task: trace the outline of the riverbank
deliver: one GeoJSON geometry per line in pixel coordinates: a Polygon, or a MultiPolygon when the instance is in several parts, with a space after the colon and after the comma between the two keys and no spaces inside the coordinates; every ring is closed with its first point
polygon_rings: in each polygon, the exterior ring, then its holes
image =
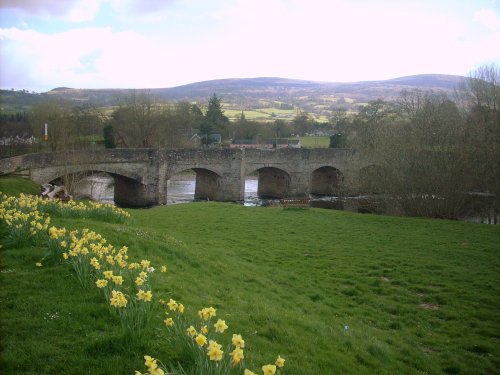
{"type": "MultiPolygon", "coordinates": [[[[286,358],[285,374],[460,373],[491,374],[498,368],[499,349],[495,334],[499,330],[497,292],[500,233],[499,227],[451,221],[364,215],[332,210],[247,207],[222,203],[205,202],[157,207],[146,210],[129,210],[132,216],[130,224],[111,224],[91,220],[57,219],[54,224],[70,229],[88,227],[100,233],[113,244],[127,246],[134,259],[146,257],[155,263],[168,265],[169,273],[160,275],[156,289],[165,299],[174,298],[190,308],[186,313],[195,316],[197,309],[213,305],[234,332],[241,332],[247,343],[249,369],[270,361],[275,352],[286,358]]],[[[169,339],[163,323],[163,311],[157,310],[151,330],[143,342],[128,347],[120,335],[119,323],[102,304],[99,292],[80,290],[67,265],[58,264],[35,267],[46,249],[34,247],[14,248],[2,234],[0,238],[0,291],[2,350],[0,357],[2,373],[56,373],[60,374],[91,373],[129,374],[143,367],[142,355],[146,353],[161,359],[185,360],[169,339]]]]}

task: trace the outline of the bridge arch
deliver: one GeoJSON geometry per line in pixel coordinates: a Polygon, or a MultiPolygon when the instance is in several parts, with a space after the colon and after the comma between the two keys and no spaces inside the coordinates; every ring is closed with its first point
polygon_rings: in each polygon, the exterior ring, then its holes
{"type": "Polygon", "coordinates": [[[70,187],[70,190],[73,190],[73,184],[68,181],[75,180],[76,183],[83,178],[91,174],[105,173],[113,179],[113,200],[118,206],[125,207],[141,207],[153,205],[156,201],[156,195],[152,188],[142,182],[142,178],[131,173],[119,171],[121,173],[116,173],[116,169],[96,168],[87,168],[83,166],[79,168],[73,168],[63,171],[60,170],[45,174],[44,181],[39,181],[42,183],[50,183],[63,184],[70,187]]]}
{"type": "MultiPolygon", "coordinates": [[[[211,169],[200,167],[193,167],[191,168],[177,169],[177,171],[171,173],[167,180],[170,181],[175,176],[187,171],[192,171],[196,174],[193,176],[194,182],[194,187],[193,198],[196,200],[219,200],[220,191],[223,181],[222,176],[218,173],[211,169]]],[[[169,185],[167,182],[167,192],[166,190],[167,201],[169,198],[169,185]]]]}
{"type": "Polygon", "coordinates": [[[343,173],[338,169],[334,167],[330,166],[322,166],[312,171],[311,175],[310,186],[310,194],[320,195],[337,196],[341,194],[341,186],[344,179],[343,173]]]}
{"type": "Polygon", "coordinates": [[[256,172],[258,174],[257,191],[258,198],[284,198],[289,196],[291,177],[289,173],[282,169],[274,167],[268,167],[264,166],[249,172],[248,174],[252,174],[256,172]]]}

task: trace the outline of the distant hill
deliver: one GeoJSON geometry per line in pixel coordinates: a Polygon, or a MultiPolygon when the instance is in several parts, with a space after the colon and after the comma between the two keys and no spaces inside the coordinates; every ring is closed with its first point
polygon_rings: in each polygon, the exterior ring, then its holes
{"type": "MultiPolygon", "coordinates": [[[[326,115],[336,108],[342,107],[347,109],[380,98],[390,101],[395,100],[403,89],[411,89],[432,90],[452,94],[464,77],[451,75],[426,74],[403,77],[386,80],[342,83],[338,82],[321,82],[271,77],[223,79],[199,82],[170,88],[158,88],[148,90],[154,95],[166,100],[173,101],[185,100],[192,102],[205,103],[213,93],[222,98],[226,108],[240,109],[277,108],[281,106],[294,107],[306,111],[326,115]]],[[[46,93],[40,94],[31,94],[26,92],[22,95],[6,90],[1,90],[0,95],[2,107],[13,101],[23,108],[46,98],[59,98],[79,103],[86,102],[103,107],[119,104],[134,90],[124,89],[78,89],[63,87],[58,87],[46,93]],[[23,106],[23,96],[26,102],[23,106]]]]}

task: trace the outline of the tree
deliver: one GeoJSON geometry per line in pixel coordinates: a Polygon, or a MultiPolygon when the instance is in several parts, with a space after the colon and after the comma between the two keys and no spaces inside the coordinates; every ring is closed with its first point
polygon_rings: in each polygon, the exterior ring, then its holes
{"type": "Polygon", "coordinates": [[[500,67],[496,65],[484,65],[472,72],[462,85],[462,89],[465,94],[461,98],[465,105],[466,111],[466,140],[463,147],[468,156],[470,182],[470,190],[491,196],[489,207],[493,213],[494,221],[496,221],[497,214],[500,210],[500,67]]]}
{"type": "Polygon", "coordinates": [[[110,148],[114,148],[116,147],[114,131],[112,125],[108,123],[103,129],[104,146],[108,149],[110,148]]]}
{"type": "Polygon", "coordinates": [[[335,134],[330,136],[330,139],[329,148],[345,148],[345,146],[346,144],[344,135],[341,133],[337,133],[335,134]]]}
{"type": "Polygon", "coordinates": [[[112,125],[116,132],[120,134],[127,147],[150,147],[161,146],[162,137],[160,135],[160,126],[162,114],[162,106],[158,99],[153,96],[149,91],[132,91],[125,104],[116,109],[112,115],[112,125]]]}
{"type": "Polygon", "coordinates": [[[214,130],[218,130],[223,131],[226,127],[230,120],[224,115],[224,111],[222,109],[221,99],[216,96],[214,93],[210,98],[208,103],[208,107],[203,120],[199,125],[199,130],[205,139],[205,144],[208,145],[210,135],[214,130]]]}
{"type": "MultiPolygon", "coordinates": [[[[389,204],[393,206],[397,203],[403,214],[411,216],[425,216],[451,218],[457,218],[460,214],[465,202],[466,183],[465,160],[462,150],[464,135],[464,125],[456,104],[448,99],[445,95],[415,90],[410,92],[403,92],[399,101],[399,112],[391,111],[389,116],[374,120],[373,116],[368,117],[377,125],[370,128],[370,140],[364,140],[377,168],[377,173],[368,173],[365,177],[377,177],[377,181],[361,181],[362,186],[369,186],[373,189],[372,193],[384,192],[390,200],[389,204]]],[[[370,113],[377,114],[381,111],[376,108],[370,113]]],[[[368,119],[365,124],[372,124],[368,119]]]]}
{"type": "Polygon", "coordinates": [[[302,112],[298,114],[297,114],[292,121],[292,126],[294,127],[295,133],[296,134],[302,136],[311,131],[312,131],[314,124],[314,122],[307,113],[302,112]]]}
{"type": "Polygon", "coordinates": [[[48,101],[35,105],[29,115],[29,121],[34,135],[40,139],[44,139],[45,124],[47,124],[48,136],[47,143],[51,151],[58,151],[79,148],[81,148],[80,140],[72,117],[71,109],[68,103],[63,101],[48,101]]]}

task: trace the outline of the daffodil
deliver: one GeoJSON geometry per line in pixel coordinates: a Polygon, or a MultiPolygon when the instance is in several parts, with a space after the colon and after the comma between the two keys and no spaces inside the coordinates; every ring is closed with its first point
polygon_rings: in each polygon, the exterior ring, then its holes
{"type": "Polygon", "coordinates": [[[90,263],[94,268],[98,270],[100,269],[100,265],[98,259],[95,257],[93,257],[90,261],[90,263]]]}
{"type": "Polygon", "coordinates": [[[119,276],[112,276],[112,281],[117,285],[122,285],[123,283],[123,277],[118,275],[119,276]]]}
{"type": "Polygon", "coordinates": [[[284,367],[285,359],[283,358],[279,355],[275,362],[275,365],[280,368],[284,367]]]}
{"type": "Polygon", "coordinates": [[[209,308],[204,308],[198,312],[199,317],[206,321],[212,317],[216,316],[216,309],[215,309],[212,307],[207,307],[209,308]]]}
{"type": "Polygon", "coordinates": [[[169,310],[175,311],[178,307],[178,305],[176,301],[172,299],[171,298],[167,304],[167,306],[171,309],[169,310]]]}
{"type": "Polygon", "coordinates": [[[243,349],[239,348],[241,347],[237,347],[229,354],[231,354],[234,364],[238,364],[242,359],[244,359],[243,349]]]}
{"type": "Polygon", "coordinates": [[[223,319],[219,319],[214,325],[216,332],[223,333],[228,327],[223,319]]]}
{"type": "Polygon", "coordinates": [[[244,370],[244,375],[257,375],[257,374],[247,369],[244,370]]]}
{"type": "Polygon", "coordinates": [[[196,336],[197,334],[196,330],[192,325],[186,330],[188,334],[189,335],[192,337],[196,336]]]}
{"type": "Polygon", "coordinates": [[[112,298],[111,296],[110,302],[111,306],[117,307],[126,307],[128,301],[127,300],[123,293],[115,290],[113,290],[112,293],[112,298]]]}
{"type": "Polygon", "coordinates": [[[235,347],[244,348],[245,344],[245,342],[240,334],[233,334],[232,339],[232,343],[235,347]]]}
{"type": "Polygon", "coordinates": [[[147,302],[151,301],[152,296],[152,292],[150,291],[143,291],[141,288],[136,295],[139,300],[143,300],[143,301],[147,302]]]}
{"type": "Polygon", "coordinates": [[[161,266],[160,272],[164,273],[167,272],[167,267],[165,266],[161,266]]]}
{"type": "Polygon", "coordinates": [[[174,322],[172,318],[166,318],[164,321],[164,322],[166,325],[167,326],[173,326],[174,324],[174,322]]]}
{"type": "Polygon", "coordinates": [[[264,365],[262,368],[263,374],[266,375],[274,375],[276,372],[276,365],[272,365],[270,364],[268,365],[264,365]]]}
{"type": "Polygon", "coordinates": [[[152,298],[152,294],[151,290],[147,291],[146,291],[144,295],[144,301],[146,302],[150,302],[152,298]]]}
{"type": "Polygon", "coordinates": [[[207,342],[207,341],[206,337],[202,334],[201,333],[197,335],[195,339],[196,342],[200,347],[206,344],[207,342]]]}
{"type": "Polygon", "coordinates": [[[96,282],[97,287],[99,288],[103,288],[107,286],[108,282],[106,279],[98,279],[96,282]]]}
{"type": "Polygon", "coordinates": [[[223,355],[222,346],[220,345],[216,342],[211,340],[209,345],[207,349],[207,356],[209,356],[210,360],[215,361],[221,361],[223,357],[223,355]]]}
{"type": "Polygon", "coordinates": [[[158,367],[155,359],[150,356],[146,355],[144,356],[145,362],[145,366],[148,367],[149,370],[153,370],[157,368],[158,367]]]}

